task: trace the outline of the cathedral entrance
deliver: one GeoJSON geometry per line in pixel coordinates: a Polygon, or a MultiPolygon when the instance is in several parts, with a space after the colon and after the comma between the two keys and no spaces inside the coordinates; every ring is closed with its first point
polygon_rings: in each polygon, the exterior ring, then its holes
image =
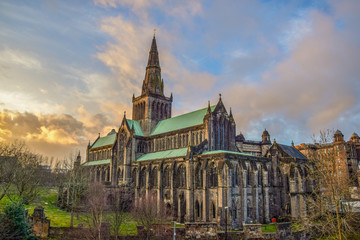
{"type": "Polygon", "coordinates": [[[183,223],[185,222],[186,208],[186,202],[184,194],[185,193],[181,193],[179,196],[179,202],[180,218],[180,222],[183,223]]]}

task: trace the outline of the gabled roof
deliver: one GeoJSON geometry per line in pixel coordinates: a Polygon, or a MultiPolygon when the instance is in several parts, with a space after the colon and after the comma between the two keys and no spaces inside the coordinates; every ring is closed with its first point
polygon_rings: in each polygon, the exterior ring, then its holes
{"type": "Polygon", "coordinates": [[[108,135],[104,137],[99,137],[91,147],[91,149],[92,149],[108,145],[112,145],[115,141],[116,137],[116,134],[112,134],[108,135]]]}
{"type": "MultiPolygon", "coordinates": [[[[204,108],[199,110],[188,113],[171,118],[160,121],[159,122],[154,129],[150,135],[151,136],[160,134],[173,131],[190,127],[202,124],[203,122],[204,116],[206,115],[208,108],[204,108]]],[[[214,106],[211,106],[211,111],[214,111],[216,105],[212,105],[214,106]]]]}
{"type": "Polygon", "coordinates": [[[110,164],[110,159],[105,159],[107,160],[102,160],[92,161],[86,162],[82,165],[85,166],[92,166],[97,165],[110,164]]]}
{"type": "Polygon", "coordinates": [[[301,152],[294,147],[281,144],[276,144],[279,146],[291,157],[301,159],[307,159],[301,152]]]}
{"type": "Polygon", "coordinates": [[[126,119],[127,123],[128,124],[130,129],[132,129],[134,126],[135,134],[135,135],[140,136],[144,136],[141,126],[139,122],[135,120],[126,119]]]}
{"type": "Polygon", "coordinates": [[[185,157],[187,153],[188,149],[187,146],[186,148],[182,148],[169,150],[157,152],[149,153],[143,155],[136,160],[136,161],[140,161],[151,160],[168,158],[179,157],[185,157]]]}

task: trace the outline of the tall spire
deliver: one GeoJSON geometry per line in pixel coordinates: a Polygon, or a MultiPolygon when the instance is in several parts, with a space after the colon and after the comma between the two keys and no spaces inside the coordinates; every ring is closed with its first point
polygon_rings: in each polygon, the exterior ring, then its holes
{"type": "Polygon", "coordinates": [[[164,95],[163,90],[163,83],[161,77],[161,71],[158,52],[157,47],[156,39],[154,34],[152,41],[151,47],[149,53],[148,63],[146,69],[146,73],[144,83],[143,81],[142,95],[147,93],[151,93],[155,94],[164,95]]]}
{"type": "Polygon", "coordinates": [[[148,61],[147,68],[153,66],[159,67],[160,68],[159,58],[158,54],[157,45],[156,41],[155,34],[154,34],[150,50],[149,55],[148,61]]]}

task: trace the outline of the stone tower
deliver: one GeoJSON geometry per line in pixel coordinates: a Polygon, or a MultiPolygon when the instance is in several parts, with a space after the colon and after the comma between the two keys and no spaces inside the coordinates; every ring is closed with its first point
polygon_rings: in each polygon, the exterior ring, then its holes
{"type": "Polygon", "coordinates": [[[142,91],[141,95],[138,97],[133,96],[133,110],[132,119],[140,122],[143,131],[145,135],[149,135],[153,129],[160,120],[166,119],[171,117],[172,101],[172,93],[170,97],[164,97],[164,83],[161,77],[161,71],[155,35],[154,35],[150,49],[148,63],[146,68],[145,79],[143,80],[142,91]]]}

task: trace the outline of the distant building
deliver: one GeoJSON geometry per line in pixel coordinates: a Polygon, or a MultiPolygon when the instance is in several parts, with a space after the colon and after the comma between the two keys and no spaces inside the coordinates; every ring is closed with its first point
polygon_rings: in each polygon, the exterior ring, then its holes
{"type": "Polygon", "coordinates": [[[334,134],[333,138],[333,142],[325,144],[301,144],[295,147],[302,153],[309,158],[315,154],[325,154],[330,152],[338,163],[338,168],[339,174],[344,174],[348,175],[354,187],[358,187],[360,182],[359,175],[360,174],[358,171],[360,167],[360,145],[359,136],[355,133],[353,133],[349,141],[344,141],[344,136],[340,130],[337,130],[334,134]]]}

